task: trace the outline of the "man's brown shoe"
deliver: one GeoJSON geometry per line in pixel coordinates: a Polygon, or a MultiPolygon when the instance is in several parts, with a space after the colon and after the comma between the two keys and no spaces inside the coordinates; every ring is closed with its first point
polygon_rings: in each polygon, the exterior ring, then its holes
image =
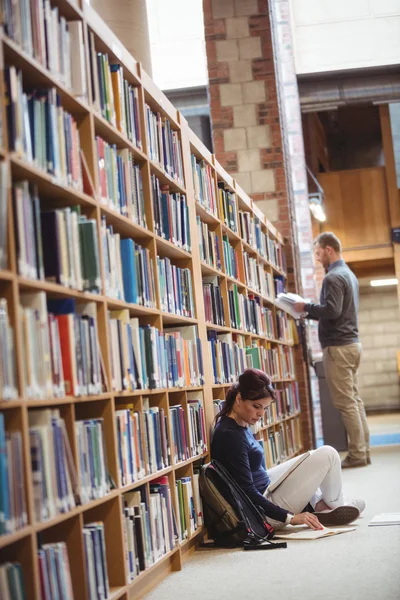
{"type": "Polygon", "coordinates": [[[347,456],[341,461],[341,465],[342,469],[347,468],[351,468],[362,467],[367,466],[367,460],[365,459],[354,459],[347,456]]]}

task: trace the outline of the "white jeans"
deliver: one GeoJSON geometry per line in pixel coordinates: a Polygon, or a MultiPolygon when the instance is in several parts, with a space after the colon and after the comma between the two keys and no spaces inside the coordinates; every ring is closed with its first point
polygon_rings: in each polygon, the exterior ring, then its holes
{"type": "MultiPolygon", "coordinates": [[[[271,493],[267,489],[263,496],[276,505],[295,514],[300,513],[309,502],[313,508],[322,498],[331,510],[344,504],[342,489],[341,462],[338,452],[331,446],[323,446],[315,450],[311,451],[310,455],[271,493]]],[[[272,468],[267,471],[273,484],[300,457],[296,457],[272,468]]],[[[284,523],[267,518],[268,522],[276,529],[284,527],[284,523]]]]}

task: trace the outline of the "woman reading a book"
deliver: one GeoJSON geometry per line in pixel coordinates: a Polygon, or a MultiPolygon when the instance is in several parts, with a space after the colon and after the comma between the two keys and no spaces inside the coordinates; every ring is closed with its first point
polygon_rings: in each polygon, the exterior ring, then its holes
{"type": "Polygon", "coordinates": [[[216,418],[216,424],[211,445],[211,456],[226,468],[254,504],[262,508],[270,524],[277,530],[289,524],[296,525],[304,524],[313,529],[322,529],[321,525],[345,525],[355,520],[365,508],[365,503],[361,500],[346,500],[343,495],[340,457],[336,450],[329,446],[324,446],[289,460],[266,471],[263,449],[248,427],[258,422],[268,407],[275,399],[275,391],[267,374],[257,369],[247,369],[239,376],[239,381],[228,390],[224,407],[216,418]]]}

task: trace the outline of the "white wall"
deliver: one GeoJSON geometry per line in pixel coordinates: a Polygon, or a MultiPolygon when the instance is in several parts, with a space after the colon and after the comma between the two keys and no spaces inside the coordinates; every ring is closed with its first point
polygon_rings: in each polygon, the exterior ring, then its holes
{"type": "Polygon", "coordinates": [[[153,79],[162,90],[207,85],[208,81],[205,48],[202,0],[147,0],[147,5],[152,59],[153,79]]]}
{"type": "Polygon", "coordinates": [[[395,64],[400,63],[400,0],[291,0],[291,14],[295,51],[296,73],[300,74],[395,64]]]}

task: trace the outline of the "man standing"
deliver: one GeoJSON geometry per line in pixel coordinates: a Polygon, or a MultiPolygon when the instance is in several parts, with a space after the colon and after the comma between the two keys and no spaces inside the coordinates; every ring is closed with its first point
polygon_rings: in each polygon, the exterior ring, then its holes
{"type": "Polygon", "coordinates": [[[357,279],[341,256],[341,242],[332,232],[320,233],[314,242],[316,258],[324,268],[326,273],[321,289],[320,304],[296,302],[295,311],[307,313],[307,317],[319,321],[319,339],[323,352],[323,363],[327,382],[334,406],[340,411],[348,437],[348,454],[342,462],[342,468],[361,467],[371,463],[369,441],[370,436],[363,402],[358,392],[357,373],[360,363],[362,349],[359,338],[357,313],[359,292],[357,279]]]}

